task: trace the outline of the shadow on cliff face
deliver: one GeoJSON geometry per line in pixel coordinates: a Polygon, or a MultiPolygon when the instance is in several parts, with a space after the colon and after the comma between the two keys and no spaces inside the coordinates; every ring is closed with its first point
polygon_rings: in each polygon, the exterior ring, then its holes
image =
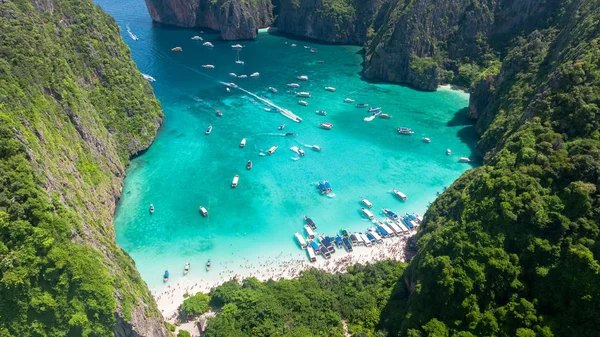
{"type": "Polygon", "coordinates": [[[474,161],[471,163],[474,167],[482,165],[482,155],[477,148],[477,143],[479,139],[479,135],[476,130],[476,120],[470,119],[468,116],[468,107],[461,109],[456,112],[451,120],[446,123],[446,126],[450,127],[465,126],[458,131],[457,130],[457,135],[461,142],[467,144],[471,152],[468,157],[474,161]]]}

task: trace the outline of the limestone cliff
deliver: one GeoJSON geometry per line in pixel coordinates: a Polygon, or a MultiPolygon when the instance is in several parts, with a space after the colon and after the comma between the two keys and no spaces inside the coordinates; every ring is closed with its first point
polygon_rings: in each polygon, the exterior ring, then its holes
{"type": "Polygon", "coordinates": [[[129,157],[150,145],[163,118],[159,103],[154,97],[152,89],[138,71],[113,19],[89,0],[34,0],[28,1],[0,1],[0,144],[0,336],[81,336],[168,337],[162,317],[130,257],[116,245],[112,219],[121,191],[129,157]]]}
{"type": "Polygon", "coordinates": [[[146,0],[146,4],[151,17],[154,21],[166,24],[192,28],[193,27],[204,27],[219,31],[224,40],[234,40],[255,39],[259,28],[270,26],[273,21],[273,8],[270,0],[250,0],[246,1],[236,0],[146,0]]]}

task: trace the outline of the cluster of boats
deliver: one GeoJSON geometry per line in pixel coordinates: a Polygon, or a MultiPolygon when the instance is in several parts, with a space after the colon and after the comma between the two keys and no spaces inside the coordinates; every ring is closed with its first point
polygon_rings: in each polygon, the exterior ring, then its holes
{"type": "MultiPolygon", "coordinates": [[[[190,270],[190,262],[186,262],[184,267],[183,274],[184,276],[188,274],[190,270]]],[[[163,282],[166,283],[169,279],[169,277],[170,275],[168,270],[165,270],[163,276],[163,282]]],[[[209,258],[206,264],[206,269],[208,272],[211,268],[212,263],[211,262],[210,258],[209,258]]]]}
{"type": "Polygon", "coordinates": [[[333,192],[330,183],[326,181],[321,182],[320,180],[317,184],[317,186],[320,191],[322,195],[328,194],[333,192]]]}
{"type": "Polygon", "coordinates": [[[306,232],[306,238],[301,234],[297,232],[294,234],[297,241],[301,248],[307,250],[308,257],[311,262],[316,262],[316,255],[320,254],[323,258],[328,259],[338,250],[343,248],[350,254],[353,250],[353,246],[362,245],[366,247],[371,247],[376,244],[383,242],[383,239],[408,234],[412,230],[420,225],[423,219],[420,215],[406,213],[406,215],[401,217],[390,210],[384,208],[383,212],[390,219],[378,220],[372,219],[374,226],[369,227],[365,232],[355,232],[351,233],[344,229],[334,236],[324,235],[318,235],[315,231],[317,227],[311,218],[304,216],[305,222],[304,228],[306,232]]]}

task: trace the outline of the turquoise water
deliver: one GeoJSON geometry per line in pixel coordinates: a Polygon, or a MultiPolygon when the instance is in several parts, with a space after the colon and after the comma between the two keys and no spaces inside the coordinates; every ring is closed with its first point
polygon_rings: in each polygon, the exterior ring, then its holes
{"type": "Polygon", "coordinates": [[[373,204],[375,214],[385,207],[400,213],[411,212],[423,213],[436,194],[472,166],[458,162],[458,157],[469,156],[477,136],[461,117],[468,102],[468,94],[446,88],[434,93],[419,92],[401,86],[368,83],[360,79],[362,57],[358,47],[319,45],[263,33],[256,41],[241,43],[246,46],[238,55],[245,65],[235,64],[238,53],[229,46],[234,43],[218,41],[218,35],[153,25],[141,0],[129,1],[103,0],[97,2],[117,20],[140,71],[157,78],[153,86],[167,116],[155,143],[142,155],[131,162],[115,220],[117,243],[133,257],[142,276],[151,288],[161,287],[163,270],[171,269],[171,282],[177,281],[185,261],[192,261],[193,266],[203,265],[209,257],[215,265],[209,274],[202,268],[193,268],[187,277],[216,278],[223,260],[234,266],[248,259],[300,251],[293,237],[294,231],[302,232],[303,215],[311,215],[323,233],[335,233],[341,228],[363,230],[370,224],[360,213],[360,197],[368,198],[373,204]],[[220,81],[235,82],[240,86],[294,112],[303,118],[303,123],[295,123],[279,114],[265,111],[265,105],[237,89],[228,94],[220,81]],[[363,121],[370,114],[343,101],[346,97],[379,106],[394,118],[363,121]],[[287,92],[286,83],[299,82],[302,90],[312,93],[308,107],[298,106],[296,96],[287,92]],[[319,194],[314,184],[320,180],[329,180],[336,196],[331,198],[319,194]],[[409,196],[407,202],[401,202],[389,192],[395,187],[409,196]],[[244,74],[260,72],[259,78],[233,79],[229,72],[244,74]],[[307,155],[294,161],[291,146],[303,147],[307,155]],[[412,127],[414,136],[399,136],[395,130],[400,126],[412,127]],[[202,42],[190,40],[196,34],[216,45],[213,49],[202,46],[202,42]],[[259,154],[277,144],[279,148],[271,157],[259,154]],[[210,216],[204,219],[197,211],[201,204],[209,210],[210,216]],[[335,126],[329,131],[318,128],[320,122],[330,122],[335,126]],[[238,188],[232,189],[230,185],[235,174],[241,176],[238,188]],[[133,41],[126,32],[127,23],[140,41],[133,41]],[[318,144],[323,150],[317,153],[304,145],[318,144]],[[255,166],[248,172],[245,167],[246,160],[252,160],[255,166]],[[297,81],[297,75],[308,75],[309,82],[297,81]],[[209,136],[203,133],[209,124],[215,127],[209,136]],[[282,137],[282,132],[294,132],[298,137],[282,137]],[[174,46],[182,46],[183,53],[170,52],[174,46]],[[214,64],[215,70],[202,69],[202,64],[214,64]],[[267,91],[270,85],[280,90],[276,95],[267,91]],[[311,53],[304,46],[318,47],[318,53],[311,53]],[[147,210],[151,203],[157,208],[152,216],[147,210]],[[242,137],[247,139],[246,148],[238,147],[242,137]],[[327,110],[327,116],[316,115],[315,110],[327,110]],[[336,92],[324,91],[325,85],[337,88],[336,92]],[[422,143],[421,137],[431,137],[431,144],[422,143]],[[216,117],[215,109],[220,109],[225,116],[216,117]],[[284,122],[287,127],[282,131],[276,128],[284,122]],[[446,156],[446,148],[452,149],[453,155],[446,156]]]}

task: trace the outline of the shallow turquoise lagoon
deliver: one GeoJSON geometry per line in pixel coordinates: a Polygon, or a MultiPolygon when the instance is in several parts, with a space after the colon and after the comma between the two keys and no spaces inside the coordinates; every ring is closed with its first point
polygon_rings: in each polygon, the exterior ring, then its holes
{"type": "Polygon", "coordinates": [[[172,276],[170,282],[176,282],[186,261],[195,266],[187,277],[217,278],[221,262],[237,265],[248,259],[300,252],[292,234],[303,231],[303,214],[315,219],[320,233],[336,233],[340,229],[363,230],[371,224],[360,215],[360,197],[373,202],[375,214],[385,207],[400,213],[411,212],[423,213],[436,194],[472,166],[457,161],[459,157],[470,156],[477,137],[463,116],[469,97],[463,92],[444,88],[434,93],[421,92],[397,85],[367,83],[360,76],[362,58],[359,47],[322,45],[263,33],[256,41],[241,42],[245,47],[239,52],[231,48],[232,42],[219,41],[219,35],[153,25],[142,1],[100,0],[99,4],[113,16],[121,27],[140,71],[157,79],[153,86],[167,116],[155,142],[144,154],[131,161],[115,220],[117,243],[132,256],[145,281],[155,290],[162,285],[163,270],[170,269],[172,276]],[[292,111],[303,118],[303,123],[295,123],[280,114],[265,111],[265,104],[235,88],[229,94],[221,81],[237,83],[241,87],[292,111]],[[347,97],[381,108],[394,118],[365,122],[368,112],[343,101],[347,97]],[[308,107],[298,106],[298,99],[285,85],[293,82],[302,84],[299,90],[311,92],[308,107]],[[315,184],[318,180],[329,180],[335,193],[333,198],[320,195],[315,184]],[[404,192],[409,199],[403,203],[390,193],[393,187],[404,192]],[[413,128],[415,135],[399,136],[395,130],[401,126],[413,128]],[[203,47],[202,41],[190,40],[196,34],[215,44],[214,48],[203,47]],[[248,75],[259,72],[258,78],[234,79],[229,72],[248,75]],[[199,267],[210,258],[214,266],[210,273],[199,267]],[[298,159],[291,146],[303,148],[307,155],[298,159]],[[335,126],[329,131],[318,128],[320,122],[330,122],[335,126]],[[205,219],[197,212],[201,204],[211,213],[205,219]],[[238,188],[229,187],[235,174],[241,176],[238,188]],[[273,145],[280,146],[273,155],[260,156],[273,145]],[[133,41],[127,33],[127,24],[139,40],[133,41]],[[253,160],[254,168],[248,172],[245,167],[247,160],[253,160]],[[317,144],[323,149],[320,153],[306,146],[317,144]],[[170,52],[174,46],[182,46],[183,53],[170,52]],[[147,211],[151,203],[157,208],[153,216],[147,211]],[[298,137],[283,137],[284,132],[298,133],[298,137]],[[247,139],[246,148],[238,147],[242,137],[247,139]],[[297,81],[299,75],[309,76],[308,82],[297,81]],[[315,110],[327,110],[327,116],[316,115],[315,110]],[[208,137],[204,132],[208,125],[214,126],[208,137]],[[336,92],[324,91],[325,86],[336,87],[336,92]],[[214,64],[216,69],[203,69],[204,64],[214,64]],[[275,95],[267,90],[270,86],[279,89],[275,95]],[[431,137],[431,144],[423,143],[422,137],[431,137]],[[312,54],[304,45],[319,49],[312,54]],[[216,108],[223,112],[222,118],[215,115],[216,108]],[[279,131],[278,126],[285,123],[285,130],[279,131]],[[446,148],[452,149],[452,155],[446,155],[446,148]],[[246,64],[235,64],[238,58],[246,64]]]}

